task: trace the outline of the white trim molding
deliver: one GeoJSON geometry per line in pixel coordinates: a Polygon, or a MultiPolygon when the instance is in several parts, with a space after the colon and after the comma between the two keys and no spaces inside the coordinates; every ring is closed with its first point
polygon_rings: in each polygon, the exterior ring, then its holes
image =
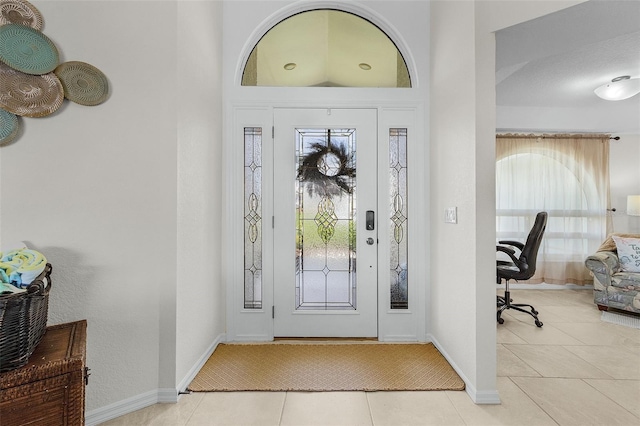
{"type": "MultiPolygon", "coordinates": [[[[195,377],[200,370],[201,369],[220,343],[226,341],[226,334],[223,333],[217,336],[212,343],[202,355],[198,360],[195,365],[191,368],[184,378],[178,383],[177,389],[181,392],[185,391],[187,387],[195,377]]],[[[167,401],[166,402],[178,402],[176,401],[167,401]]],[[[158,401],[160,402],[164,402],[166,401],[158,401]]]]}
{"type": "MultiPolygon", "coordinates": [[[[593,290],[593,285],[578,285],[569,283],[561,285],[557,284],[552,284],[542,283],[538,284],[516,283],[510,283],[510,289],[513,290],[519,289],[523,290],[525,289],[532,290],[530,289],[539,290],[593,290]]],[[[503,289],[506,287],[505,284],[498,284],[497,288],[503,289]]]]}
{"type": "Polygon", "coordinates": [[[224,342],[226,338],[226,334],[221,334],[216,337],[212,343],[180,382],[176,388],[158,388],[108,405],[85,413],[85,425],[90,426],[97,425],[158,403],[177,403],[180,395],[180,390],[184,390],[193,379],[217,347],[219,343],[224,342]]]}
{"type": "Polygon", "coordinates": [[[98,425],[102,423],[130,413],[155,404],[160,402],[161,394],[164,400],[170,393],[174,393],[176,397],[174,402],[177,402],[177,390],[173,389],[155,389],[108,405],[85,413],[85,424],[88,426],[98,425]]]}
{"type": "Polygon", "coordinates": [[[485,391],[478,391],[461,369],[457,365],[449,355],[438,342],[433,335],[427,334],[426,341],[433,343],[441,354],[442,354],[452,367],[465,383],[465,390],[471,399],[475,404],[490,405],[502,404],[497,390],[485,391]]]}

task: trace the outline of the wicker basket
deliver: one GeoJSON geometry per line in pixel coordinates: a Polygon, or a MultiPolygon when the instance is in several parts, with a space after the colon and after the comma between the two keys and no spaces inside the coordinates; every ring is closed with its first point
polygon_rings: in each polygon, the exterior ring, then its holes
{"type": "Polygon", "coordinates": [[[27,288],[26,292],[7,295],[0,295],[0,372],[12,370],[26,365],[30,357],[42,338],[46,330],[48,315],[49,292],[51,287],[51,275],[52,267],[48,262],[44,270],[27,288]]]}

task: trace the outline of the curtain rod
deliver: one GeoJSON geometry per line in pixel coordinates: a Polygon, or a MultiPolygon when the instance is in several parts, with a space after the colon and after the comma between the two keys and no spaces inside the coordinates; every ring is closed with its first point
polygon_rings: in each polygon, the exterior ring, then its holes
{"type": "Polygon", "coordinates": [[[608,134],[542,134],[517,134],[507,133],[505,134],[496,134],[496,138],[530,138],[553,139],[565,139],[569,138],[592,139],[599,139],[608,138],[612,140],[620,140],[619,136],[612,137],[608,134]]]}

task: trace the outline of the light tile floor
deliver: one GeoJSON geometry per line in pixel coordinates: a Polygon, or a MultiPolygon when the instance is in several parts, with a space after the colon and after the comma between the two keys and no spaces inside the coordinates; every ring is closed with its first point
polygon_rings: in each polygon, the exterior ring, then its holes
{"type": "Polygon", "coordinates": [[[533,304],[540,313],[544,326],[538,329],[528,315],[509,310],[503,315],[505,323],[497,326],[498,390],[502,401],[501,405],[475,405],[465,392],[336,392],[316,393],[282,392],[195,393],[183,396],[177,404],[157,404],[108,422],[104,426],[155,425],[188,426],[211,425],[323,425],[487,425],[578,425],[622,425],[629,426],[640,425],[640,330],[602,322],[590,290],[512,290],[512,297],[516,303],[520,301],[533,304]]]}

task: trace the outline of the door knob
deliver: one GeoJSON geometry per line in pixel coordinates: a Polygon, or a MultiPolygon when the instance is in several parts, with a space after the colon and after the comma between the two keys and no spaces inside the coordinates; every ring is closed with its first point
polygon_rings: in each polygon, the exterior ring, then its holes
{"type": "Polygon", "coordinates": [[[370,237],[368,239],[367,237],[366,243],[369,245],[373,245],[374,243],[374,239],[370,237]]]}

